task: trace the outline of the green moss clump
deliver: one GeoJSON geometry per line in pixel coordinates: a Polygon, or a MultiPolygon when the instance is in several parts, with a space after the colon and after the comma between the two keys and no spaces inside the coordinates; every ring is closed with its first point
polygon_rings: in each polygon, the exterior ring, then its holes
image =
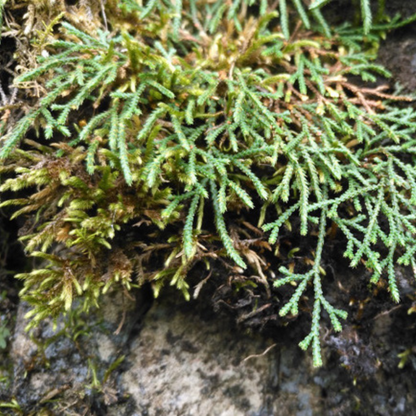
{"type": "Polygon", "coordinates": [[[348,313],[330,304],[324,294],[323,252],[329,229],[338,231],[346,240],[345,255],[354,267],[363,262],[372,272],[372,284],[386,276],[392,299],[400,301],[394,269],[396,263],[415,266],[416,171],[414,167],[416,114],[412,108],[395,104],[409,99],[388,94],[384,88],[365,84],[391,75],[373,61],[376,48],[388,25],[374,25],[370,31],[369,9],[362,9],[363,29],[347,25],[331,30],[318,9],[307,11],[299,1],[293,1],[294,9],[281,0],[279,14],[268,1],[199,2],[122,0],[108,3],[108,30],[85,31],[63,22],[37,65],[16,79],[16,85],[28,88],[36,83],[45,87],[43,98],[5,135],[0,155],[5,161],[0,171],[9,176],[0,190],[16,192],[21,196],[1,204],[21,206],[14,215],[27,217],[23,241],[29,255],[46,260],[46,266],[17,276],[25,281],[22,296],[32,304],[30,328],[42,319],[70,309],[74,298],[81,297],[84,309],[99,305],[99,297],[113,285],[128,289],[151,281],[156,296],[165,282],[175,286],[189,299],[188,272],[199,262],[209,268],[220,257],[231,271],[249,281],[252,275],[265,286],[294,285],[293,295],[279,313],[297,315],[300,301],[310,286],[314,296],[311,332],[299,345],[306,350],[311,344],[315,366],[321,365],[319,333],[322,309],[327,312],[336,332],[348,313]],[[283,266],[273,272],[266,264],[278,252],[283,228],[317,242],[309,269],[300,263],[300,273],[283,266]],[[250,222],[243,221],[243,213],[250,213],[250,222]]]}

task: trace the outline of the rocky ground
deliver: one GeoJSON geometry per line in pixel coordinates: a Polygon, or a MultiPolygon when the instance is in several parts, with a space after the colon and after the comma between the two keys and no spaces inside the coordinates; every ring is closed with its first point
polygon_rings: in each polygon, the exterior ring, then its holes
{"type": "MultiPolygon", "coordinates": [[[[3,408],[4,414],[45,415],[216,415],[221,416],[324,415],[416,415],[414,376],[416,368],[414,315],[407,315],[412,300],[408,297],[398,306],[388,307],[388,297],[381,295],[374,300],[350,306],[350,319],[341,335],[324,334],[324,367],[313,370],[310,354],[302,352],[297,346],[302,329],[267,327],[260,334],[235,323],[235,313],[229,313],[230,305],[224,307],[209,287],[198,301],[186,302],[177,297],[176,291],[167,292],[158,301],[152,301],[150,290],[137,291],[135,301],[120,294],[107,296],[100,311],[88,316],[72,315],[70,330],[61,321],[55,331],[51,323],[46,322],[30,336],[24,330],[27,305],[18,304],[15,326],[3,375],[2,397],[10,406],[12,397],[20,405],[18,409],[3,408]]],[[[354,276],[348,270],[341,280],[351,280],[354,276]]]]}
{"type": "MultiPolygon", "coordinates": [[[[295,324],[291,322],[282,327],[275,310],[260,298],[258,309],[253,313],[253,300],[236,298],[224,285],[218,290],[218,281],[208,282],[197,300],[186,302],[174,291],[166,291],[158,301],[153,301],[150,289],[146,288],[131,294],[107,295],[100,310],[88,316],[73,313],[69,318],[70,326],[61,321],[56,329],[48,321],[31,334],[25,333],[27,305],[18,302],[18,284],[7,273],[0,274],[0,330],[5,327],[12,333],[2,332],[8,347],[0,352],[0,414],[43,415],[124,415],[128,416],[213,415],[223,416],[322,415],[416,415],[416,313],[416,300],[414,279],[409,270],[397,270],[403,301],[397,306],[391,302],[384,287],[369,291],[367,274],[363,269],[350,270],[335,248],[331,254],[328,297],[336,295],[350,315],[341,334],[322,333],[324,366],[313,370],[310,353],[303,353],[297,346],[310,324],[308,314],[303,313],[295,324]]],[[[416,91],[416,24],[393,32],[380,48],[380,60],[407,91],[416,91]]],[[[12,246],[0,261],[3,270],[19,270],[21,254],[17,246],[12,246]]],[[[389,10],[405,15],[416,11],[416,1],[387,1],[389,10]]],[[[3,225],[8,231],[10,242],[15,236],[16,224],[3,225]]]]}

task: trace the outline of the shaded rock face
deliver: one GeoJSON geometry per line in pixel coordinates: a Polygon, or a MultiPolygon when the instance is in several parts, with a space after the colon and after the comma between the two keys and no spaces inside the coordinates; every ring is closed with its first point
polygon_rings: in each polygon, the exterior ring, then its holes
{"type": "Polygon", "coordinates": [[[20,304],[10,359],[14,362],[14,378],[12,392],[25,414],[39,414],[152,415],[216,415],[220,416],[291,415],[307,416],[323,410],[321,400],[321,386],[311,381],[310,359],[295,348],[287,351],[265,337],[247,335],[235,328],[231,318],[213,313],[212,307],[195,302],[190,304],[172,297],[156,302],[145,316],[146,302],[143,294],[139,294],[139,302],[127,304],[121,295],[105,299],[101,313],[92,315],[82,323],[90,332],[88,336],[82,334],[74,340],[74,334],[65,334],[61,323],[54,332],[51,323],[45,323],[33,336],[34,342],[24,330],[27,306],[20,304]],[[124,355],[122,363],[108,376],[108,369],[124,355]],[[124,326],[119,335],[114,333],[122,320],[124,326]]]}
{"type": "MultiPolygon", "coordinates": [[[[14,369],[14,377],[9,397],[16,399],[25,415],[194,416],[257,416],[370,415],[416,415],[416,398],[416,352],[411,351],[403,369],[398,368],[400,353],[416,343],[414,332],[404,330],[414,326],[414,318],[407,314],[409,302],[364,319],[352,313],[350,322],[341,334],[323,333],[323,355],[326,360],[323,369],[313,369],[309,352],[304,354],[288,336],[288,332],[277,328],[266,336],[248,334],[241,328],[236,328],[234,318],[214,309],[208,300],[186,302],[171,292],[152,304],[148,292],[136,292],[136,303],[120,294],[104,298],[102,310],[78,319],[75,332],[64,332],[62,321],[55,332],[51,323],[46,323],[33,334],[33,340],[24,332],[26,305],[20,305],[10,358],[14,369]],[[124,329],[118,331],[121,322],[124,329]]],[[[16,414],[5,409],[4,414],[16,414]]]]}
{"type": "MultiPolygon", "coordinates": [[[[29,310],[25,302],[19,305],[14,335],[9,358],[12,362],[14,374],[10,395],[16,399],[25,414],[41,414],[46,411],[53,412],[44,414],[105,414],[102,407],[117,401],[123,396],[114,387],[114,375],[110,373],[111,367],[119,359],[138,317],[143,315],[140,309],[136,310],[138,304],[120,294],[106,297],[102,309],[86,317],[74,314],[70,317],[71,327],[61,319],[55,328],[52,322],[45,321],[29,335],[25,330],[28,321],[23,317],[29,310]],[[124,331],[117,331],[120,322],[124,322],[124,331]]],[[[147,306],[141,295],[141,305],[147,306]]]]}
{"type": "MultiPolygon", "coordinates": [[[[416,44],[415,40],[416,36],[416,24],[412,24],[411,26],[396,31],[389,36],[380,49],[379,59],[386,68],[394,74],[394,80],[399,83],[401,87],[403,87],[406,93],[413,93],[416,89],[416,44]]],[[[413,12],[416,12],[416,4],[413,8],[413,12]]]]}
{"type": "MultiPolygon", "coordinates": [[[[402,296],[401,305],[391,305],[387,292],[368,300],[367,278],[363,278],[362,295],[354,300],[344,299],[350,316],[341,334],[323,333],[323,355],[326,361],[322,369],[313,369],[309,352],[304,354],[296,345],[308,331],[308,316],[300,318],[307,322],[304,329],[298,330],[299,320],[284,330],[275,327],[264,335],[248,335],[243,328],[236,328],[234,318],[221,312],[215,313],[208,296],[202,292],[199,301],[184,302],[176,292],[167,294],[152,305],[151,294],[145,290],[137,293],[134,301],[120,294],[106,297],[100,310],[88,316],[74,316],[75,329],[67,332],[62,321],[55,331],[51,322],[46,322],[30,336],[24,330],[27,305],[19,305],[12,343],[6,365],[14,373],[9,387],[0,386],[0,403],[16,399],[23,415],[107,415],[136,416],[287,415],[382,415],[416,415],[416,345],[415,314],[409,315],[408,310],[415,307],[414,283],[408,287],[411,276],[399,280],[402,296]],[[399,354],[408,356],[401,369],[399,354]],[[298,333],[288,337],[291,330],[298,333]]],[[[380,51],[380,60],[409,91],[416,90],[416,25],[391,33],[380,51]]],[[[416,1],[386,1],[388,8],[395,12],[416,11],[416,1]]],[[[358,273],[337,271],[343,283],[356,280],[358,273]]],[[[13,415],[17,413],[7,408],[0,408],[0,414],[13,415]]],[[[337,7],[333,5],[336,16],[344,18],[337,7]]]]}
{"type": "Polygon", "coordinates": [[[254,416],[279,414],[284,415],[312,415],[312,409],[320,410],[318,401],[320,386],[307,383],[308,362],[293,372],[299,358],[296,350],[284,353],[284,357],[280,357],[280,351],[270,339],[245,335],[233,328],[234,324],[224,317],[221,319],[198,308],[186,307],[165,302],[154,306],[146,317],[143,329],[139,337],[132,342],[130,358],[132,365],[121,377],[121,384],[124,390],[137,400],[137,415],[183,415],[254,416]],[[283,358],[285,362],[282,367],[279,363],[283,358]],[[260,355],[269,348],[268,354],[260,355]]]}

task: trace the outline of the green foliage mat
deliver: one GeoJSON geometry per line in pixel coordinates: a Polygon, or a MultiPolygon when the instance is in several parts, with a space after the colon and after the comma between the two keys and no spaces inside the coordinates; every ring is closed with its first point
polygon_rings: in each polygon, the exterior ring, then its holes
{"type": "Polygon", "coordinates": [[[414,167],[416,112],[402,103],[411,99],[389,94],[379,80],[390,73],[373,62],[380,38],[391,28],[404,24],[397,19],[372,22],[369,1],[361,1],[362,28],[349,25],[331,29],[318,8],[328,1],[317,1],[309,11],[300,0],[280,1],[278,11],[271,8],[273,2],[245,0],[223,1],[148,1],[124,0],[107,4],[108,30],[84,31],[65,22],[42,37],[48,40],[38,66],[27,71],[14,81],[21,88],[42,88],[42,98],[13,126],[6,127],[0,155],[5,161],[0,169],[7,178],[0,189],[9,199],[11,190],[18,196],[1,204],[21,206],[13,215],[26,217],[22,240],[29,255],[46,260],[45,266],[17,276],[25,281],[22,296],[33,305],[29,327],[71,308],[74,297],[81,297],[84,309],[99,305],[99,296],[113,286],[129,289],[151,281],[156,296],[165,282],[178,287],[187,299],[190,295],[186,275],[197,262],[209,268],[220,259],[231,272],[254,284],[293,285],[293,295],[280,311],[281,316],[298,314],[299,304],[309,287],[314,295],[311,332],[299,345],[306,350],[311,344],[315,366],[321,365],[319,329],[323,309],[337,332],[348,313],[331,305],[325,297],[325,272],[322,266],[322,255],[329,232],[343,235],[351,268],[363,263],[372,273],[372,284],[385,277],[393,300],[400,301],[395,275],[395,263],[416,266],[416,171],[414,167]],[[283,228],[316,242],[313,258],[289,268],[269,269],[266,256],[278,256],[283,228]],[[252,222],[243,227],[239,219],[248,211],[252,222]]]}

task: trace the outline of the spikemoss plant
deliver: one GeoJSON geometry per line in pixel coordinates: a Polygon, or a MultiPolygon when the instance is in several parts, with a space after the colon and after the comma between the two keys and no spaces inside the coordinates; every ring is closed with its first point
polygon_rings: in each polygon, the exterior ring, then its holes
{"type": "Polygon", "coordinates": [[[279,12],[268,1],[147,1],[125,0],[108,3],[111,32],[100,30],[88,34],[64,22],[36,66],[14,81],[22,89],[43,84],[46,93],[4,137],[1,151],[4,195],[19,194],[1,204],[21,207],[13,215],[26,217],[22,240],[29,255],[47,260],[42,267],[16,277],[24,280],[23,298],[32,304],[30,328],[42,319],[70,309],[74,298],[81,297],[85,309],[99,304],[99,297],[113,285],[129,288],[151,281],[156,295],[166,281],[190,298],[187,274],[195,264],[203,262],[208,269],[220,257],[234,274],[252,276],[266,287],[293,284],[293,295],[279,313],[297,315],[300,301],[310,287],[314,295],[311,331],[299,345],[304,349],[312,346],[314,366],[322,365],[319,333],[322,310],[327,312],[336,332],[348,313],[327,301],[322,257],[329,228],[345,236],[344,253],[354,267],[363,262],[372,273],[372,284],[385,277],[393,300],[400,301],[395,275],[395,263],[416,266],[416,171],[414,167],[416,114],[411,107],[395,104],[409,99],[388,94],[384,85],[374,87],[366,84],[391,75],[372,59],[387,25],[369,27],[367,9],[363,8],[364,28],[329,28],[318,8],[308,11],[300,0],[280,1],[279,12]],[[267,257],[278,250],[282,227],[317,242],[309,270],[268,269],[267,257]],[[242,212],[249,212],[250,222],[245,230],[237,226],[242,212]]]}

